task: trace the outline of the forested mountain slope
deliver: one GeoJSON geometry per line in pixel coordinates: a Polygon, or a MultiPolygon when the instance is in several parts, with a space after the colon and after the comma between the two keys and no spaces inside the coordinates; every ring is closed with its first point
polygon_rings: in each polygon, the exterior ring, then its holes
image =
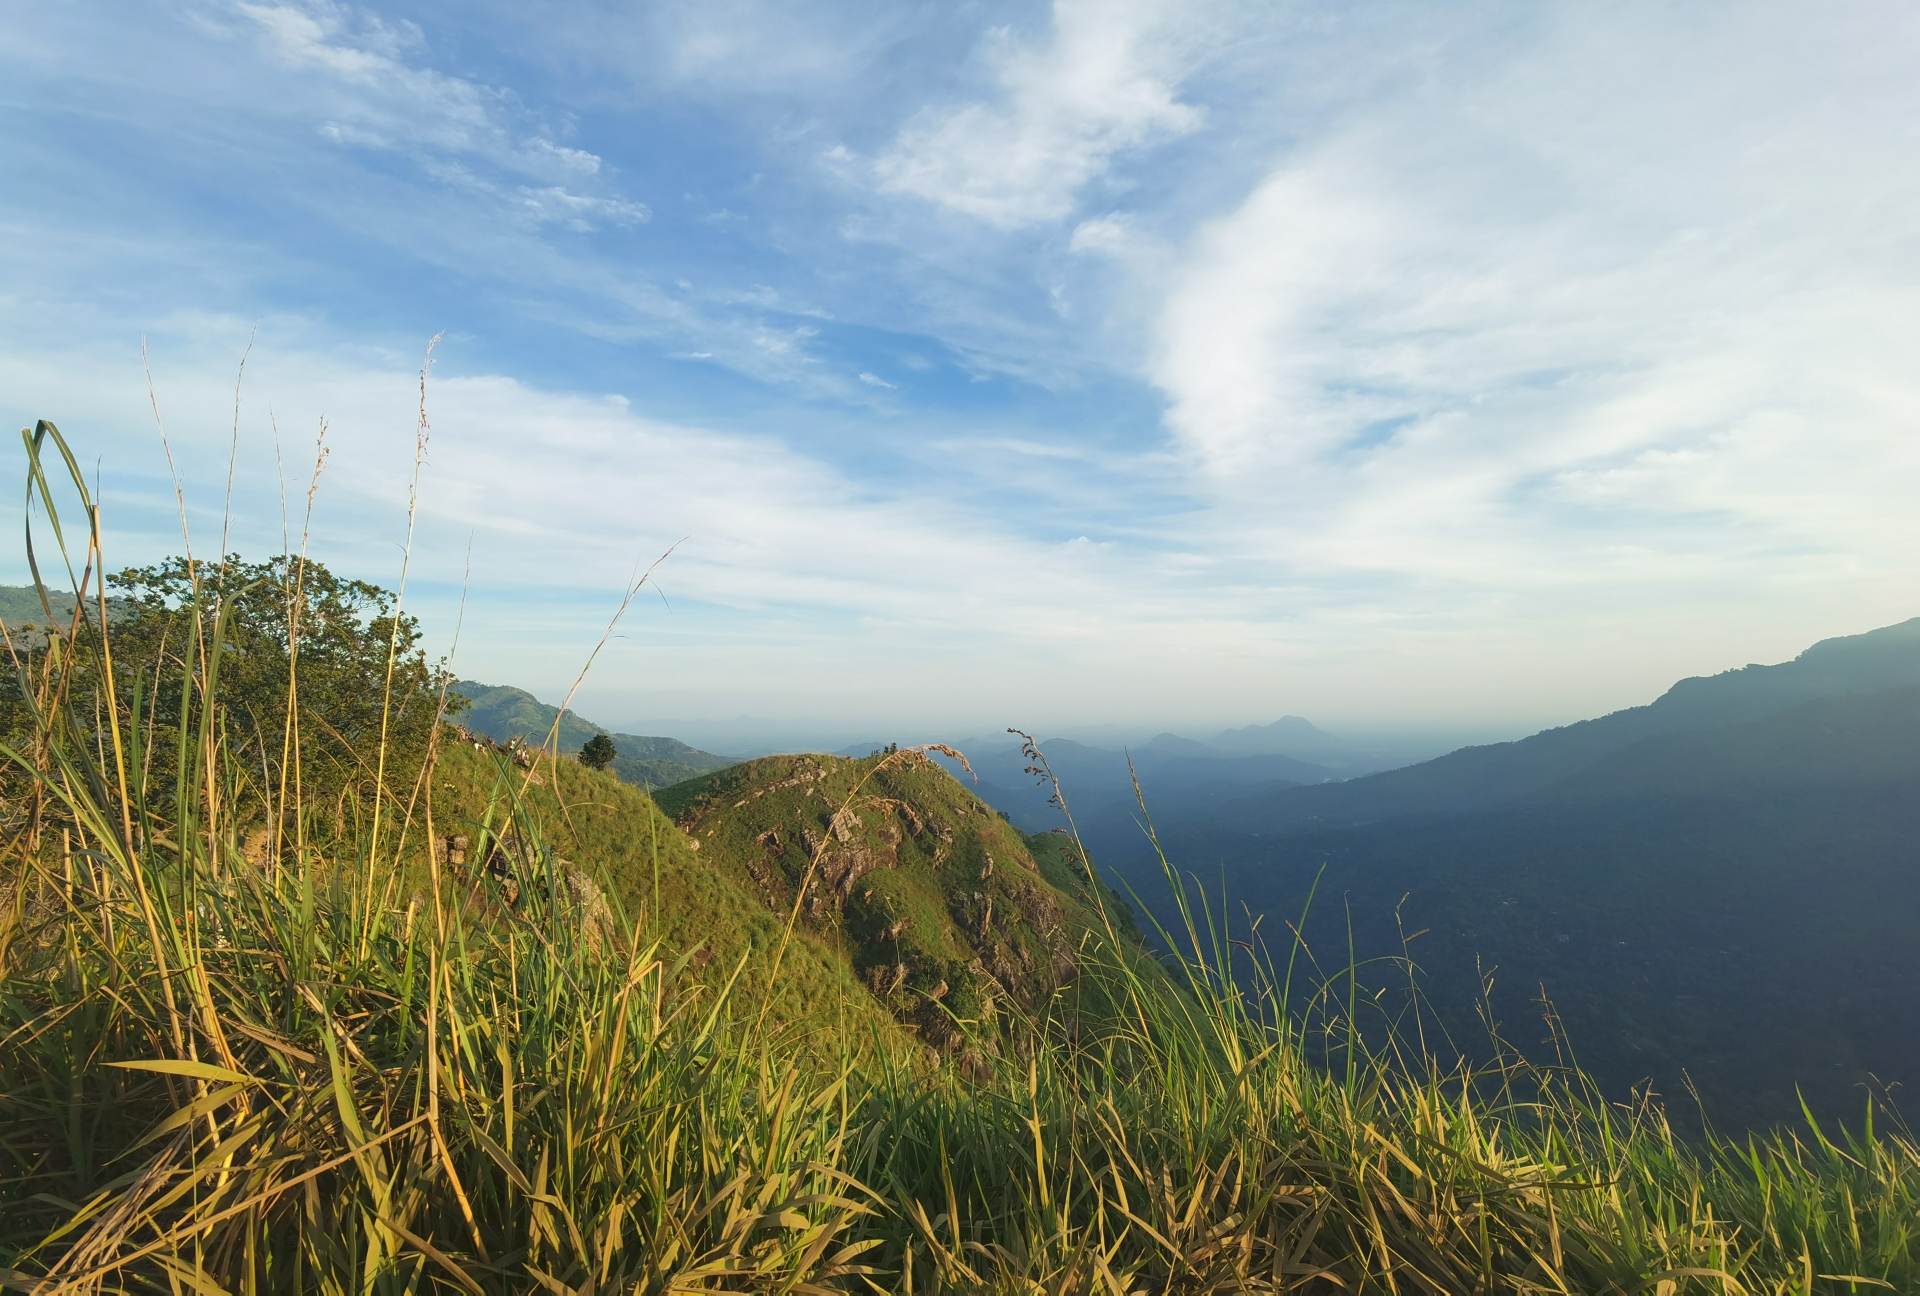
{"type": "Polygon", "coordinates": [[[1851,693],[1818,699],[1761,719],[1708,729],[1662,734],[1640,740],[1531,795],[1534,799],[1595,801],[1625,797],[1743,794],[1765,790],[1920,779],[1920,684],[1870,693],[1851,693]]]}

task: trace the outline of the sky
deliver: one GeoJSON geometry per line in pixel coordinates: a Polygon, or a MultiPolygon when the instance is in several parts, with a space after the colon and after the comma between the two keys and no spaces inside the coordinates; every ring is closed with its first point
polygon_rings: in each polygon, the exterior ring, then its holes
{"type": "Polygon", "coordinates": [[[0,29],[0,403],[17,426],[52,419],[97,477],[113,565],[226,548],[256,557],[301,544],[335,570],[397,587],[460,675],[564,697],[635,579],[664,555],[578,689],[577,708],[616,729],[828,741],[1115,726],[1198,735],[1299,713],[1330,729],[1518,733],[1650,700],[1669,684],[1920,615],[1920,7],[1883,0],[1619,3],[917,3],[172,0],[143,3],[11,5],[0,29]]]}

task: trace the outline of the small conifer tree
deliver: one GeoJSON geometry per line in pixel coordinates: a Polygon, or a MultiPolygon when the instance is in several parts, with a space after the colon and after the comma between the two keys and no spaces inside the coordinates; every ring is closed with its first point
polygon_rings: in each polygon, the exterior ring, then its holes
{"type": "Polygon", "coordinates": [[[617,749],[611,738],[604,734],[597,734],[585,743],[579,755],[580,762],[592,769],[605,770],[617,756],[617,749]]]}

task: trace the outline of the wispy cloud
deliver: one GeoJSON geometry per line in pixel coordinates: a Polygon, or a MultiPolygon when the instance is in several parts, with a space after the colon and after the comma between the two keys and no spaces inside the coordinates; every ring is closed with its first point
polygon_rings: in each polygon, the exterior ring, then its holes
{"type": "Polygon", "coordinates": [[[1384,572],[1510,590],[1688,587],[1759,588],[1795,565],[1808,572],[1851,566],[1869,529],[1886,545],[1906,544],[1904,492],[1920,465],[1909,430],[1920,413],[1920,378],[1887,367],[1888,347],[1919,343],[1920,264],[1881,223],[1894,210],[1920,220],[1920,179],[1897,162],[1920,98],[1890,60],[1862,60],[1849,32],[1807,33],[1789,6],[1706,18],[1641,6],[1598,17],[1569,10],[1525,56],[1479,69],[1470,102],[1424,87],[1356,111],[1337,131],[1289,154],[1237,209],[1200,231],[1161,313],[1151,371],[1170,397],[1169,424],[1199,477],[1221,502],[1260,500],[1276,517],[1260,541],[1298,567],[1384,572]]]}
{"type": "Polygon", "coordinates": [[[1190,52],[1184,41],[1192,11],[1156,0],[1103,3],[1092,0],[1056,0],[1048,40],[1027,44],[1003,27],[990,33],[986,58],[996,71],[996,101],[926,109],[908,123],[874,169],[885,189],[922,198],[1009,228],[1060,218],[1072,211],[1080,189],[1105,172],[1118,152],[1191,132],[1201,127],[1203,112],[1178,98],[1179,82],[1190,52]]]}
{"type": "Polygon", "coordinates": [[[355,92],[334,100],[345,120],[331,123],[337,136],[370,146],[396,147],[404,143],[421,143],[458,150],[501,149],[510,143],[494,117],[506,96],[468,80],[409,65],[405,56],[424,47],[422,33],[411,23],[390,24],[379,17],[329,0],[311,0],[303,4],[238,3],[234,10],[258,28],[272,54],[289,68],[319,72],[355,92]]]}
{"type": "Polygon", "coordinates": [[[526,208],[540,221],[560,221],[577,230],[591,230],[594,221],[601,220],[622,226],[648,223],[652,217],[651,209],[645,205],[620,199],[578,195],[556,185],[534,190],[523,186],[517,191],[526,208]]]}
{"type": "MultiPolygon", "coordinates": [[[[432,156],[479,159],[506,173],[577,182],[602,176],[603,158],[525,129],[527,113],[514,92],[412,62],[429,54],[424,33],[413,22],[386,20],[366,10],[332,0],[262,3],[243,1],[233,11],[255,26],[264,39],[267,52],[286,68],[322,77],[324,92],[313,107],[325,116],[318,128],[325,137],[351,147],[425,152],[432,156]]],[[[647,207],[617,195],[578,195],[557,184],[515,190],[542,219],[560,219],[578,226],[587,214],[627,225],[646,220],[647,207]]]]}
{"type": "MultiPolygon", "coordinates": [[[[989,712],[1010,694],[1002,651],[976,656],[983,638],[1041,659],[1143,633],[1177,656],[1182,631],[1148,606],[1174,590],[1144,588],[1127,557],[1019,527],[989,525],[934,479],[880,488],[777,440],[650,418],[617,396],[548,391],[495,373],[458,374],[454,359],[429,388],[433,437],[412,575],[416,602],[442,635],[450,627],[469,547],[481,582],[469,595],[465,669],[546,688],[562,686],[606,608],[595,594],[618,587],[635,564],[686,538],[662,578],[679,613],[608,660],[612,672],[670,662],[674,688],[722,705],[778,708],[796,676],[812,678],[849,713],[881,718],[911,704],[933,661],[955,668],[945,706],[953,718],[989,712]],[[781,673],[739,672],[739,625],[790,624],[781,673]],[[531,626],[526,606],[559,594],[563,602],[531,626]]],[[[414,376],[404,364],[373,368],[283,344],[290,321],[272,321],[283,345],[255,352],[247,376],[234,545],[260,553],[280,544],[279,462],[300,482],[321,408],[333,449],[317,513],[316,550],[341,570],[390,581],[404,522],[414,376]]],[[[0,379],[31,406],[65,405],[70,432],[111,436],[119,449],[104,481],[116,562],[178,547],[165,466],[145,401],[137,352],[103,368],[98,353],[42,351],[0,359],[0,379]],[[106,376],[83,401],[65,397],[87,372],[106,376]]],[[[198,532],[216,534],[234,385],[229,343],[246,336],[241,321],[177,320],[158,350],[158,391],[198,532]]],[[[1230,616],[1203,588],[1174,594],[1190,615],[1230,616]]],[[[1033,699],[1059,690],[1038,680],[1010,691],[1033,699]]],[[[633,699],[635,689],[602,682],[602,697],[633,699]]]]}
{"type": "Polygon", "coordinates": [[[547,139],[535,137],[525,141],[523,147],[530,154],[539,159],[553,163],[565,171],[587,176],[598,175],[604,162],[598,155],[579,149],[558,145],[547,139]]]}

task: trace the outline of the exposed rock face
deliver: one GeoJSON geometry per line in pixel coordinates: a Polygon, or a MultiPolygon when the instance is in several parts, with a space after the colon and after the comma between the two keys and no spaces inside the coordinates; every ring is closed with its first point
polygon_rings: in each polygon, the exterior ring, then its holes
{"type": "Polygon", "coordinates": [[[562,869],[567,896],[577,909],[582,928],[590,945],[597,950],[608,947],[616,941],[618,934],[611,908],[601,887],[585,873],[568,865],[563,861],[555,861],[562,869]]]}

